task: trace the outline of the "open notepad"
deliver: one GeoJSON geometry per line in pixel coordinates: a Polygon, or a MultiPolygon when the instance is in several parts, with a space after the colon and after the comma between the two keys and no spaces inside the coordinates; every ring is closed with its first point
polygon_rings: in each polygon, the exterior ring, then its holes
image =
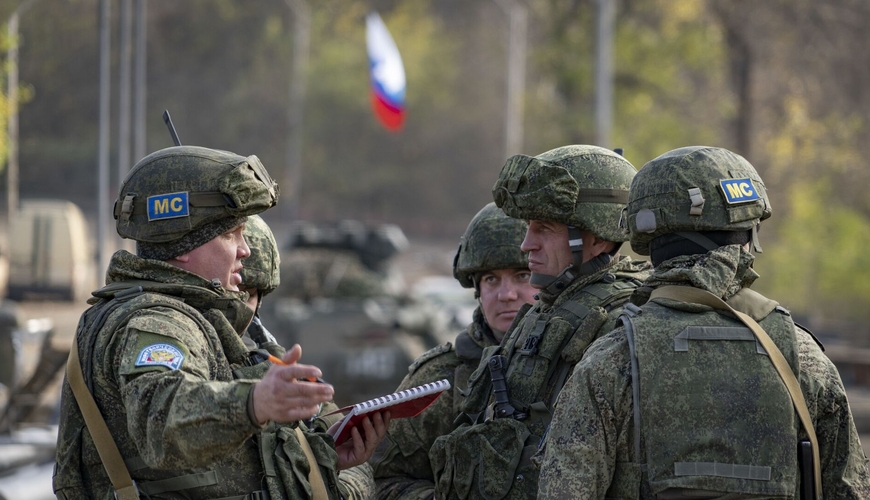
{"type": "Polygon", "coordinates": [[[451,385],[447,378],[439,381],[426,384],[339,409],[329,414],[348,413],[332,433],[336,446],[342,443],[351,437],[351,429],[357,425],[368,414],[381,411],[390,411],[391,419],[405,418],[416,416],[435,401],[443,391],[449,389],[451,385]]]}

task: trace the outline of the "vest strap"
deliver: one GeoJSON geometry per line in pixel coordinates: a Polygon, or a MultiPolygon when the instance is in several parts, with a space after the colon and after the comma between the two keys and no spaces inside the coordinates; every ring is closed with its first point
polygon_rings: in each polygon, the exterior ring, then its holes
{"type": "Polygon", "coordinates": [[[140,498],[135,484],[131,477],[118,448],[92,396],[85,384],[78,353],[77,338],[74,338],[67,364],[67,377],[76,400],[80,408],[87,427],[92,437],[102,463],[112,483],[115,493],[115,498],[119,500],[136,500],[140,498]]]}
{"type": "Polygon", "coordinates": [[[159,480],[138,483],[139,490],[146,495],[154,495],[162,493],[180,491],[193,488],[202,487],[218,484],[218,478],[215,471],[209,471],[202,473],[190,474],[159,480]]]}
{"type": "Polygon", "coordinates": [[[752,341],[756,343],[756,352],[759,354],[768,355],[761,344],[760,344],[751,330],[745,327],[723,327],[701,326],[692,326],[687,327],[674,338],[674,352],[688,352],[689,348],[689,340],[698,341],[716,341],[720,340],[735,341],[752,341]]]}
{"type": "Polygon", "coordinates": [[[745,479],[759,481],[770,481],[771,477],[771,467],[765,466],[746,465],[709,462],[674,462],[675,476],[711,476],[728,478],[745,479]]]}
{"type": "Polygon", "coordinates": [[[318,465],[311,448],[301,429],[296,426],[295,432],[301,447],[309,463],[310,469],[308,477],[312,490],[312,500],[328,500],[327,490],[318,465]]]}
{"type": "Polygon", "coordinates": [[[777,346],[756,321],[746,314],[736,310],[720,298],[704,290],[695,287],[670,285],[658,288],[653,291],[650,298],[664,298],[689,303],[694,303],[708,306],[719,310],[730,311],[748,327],[750,328],[769,355],[770,359],[783,381],[790,395],[795,408],[811,442],[814,460],[815,496],[817,500],[822,500],[820,461],[818,441],[807,406],[797,379],[777,346]]]}

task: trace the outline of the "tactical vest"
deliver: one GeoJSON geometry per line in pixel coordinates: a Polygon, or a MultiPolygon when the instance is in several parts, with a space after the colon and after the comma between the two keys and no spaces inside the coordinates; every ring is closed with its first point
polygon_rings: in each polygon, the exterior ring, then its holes
{"type": "MultiPolygon", "coordinates": [[[[728,494],[741,498],[794,498],[799,481],[797,461],[797,443],[800,426],[789,394],[766,352],[750,329],[733,317],[700,308],[674,309],[654,300],[639,308],[627,305],[620,319],[626,329],[633,358],[634,426],[636,464],[618,464],[607,497],[623,499],[654,498],[682,498],[689,492],[697,498],[716,498],[728,494]]],[[[778,347],[795,376],[799,375],[798,349],[794,326],[788,311],[768,299],[747,290],[739,295],[750,302],[756,320],[778,347]]]]}
{"type": "Polygon", "coordinates": [[[541,302],[522,307],[502,344],[484,349],[481,363],[469,378],[466,401],[456,422],[459,427],[451,434],[438,439],[430,452],[439,498],[532,498],[536,496],[539,472],[531,460],[552,417],[552,407],[565,381],[591,341],[595,339],[608,318],[607,311],[623,304],[639,284],[634,274],[617,272],[604,275],[603,280],[581,288],[570,298],[550,312],[544,312],[541,302]],[[494,413],[493,383],[488,365],[493,356],[503,355],[508,361],[504,371],[510,405],[516,410],[511,418],[497,418],[494,413]]]}
{"type": "Polygon", "coordinates": [[[453,400],[454,406],[454,415],[461,413],[461,407],[467,395],[468,383],[471,375],[479,365],[482,356],[484,352],[484,348],[474,342],[467,332],[462,332],[457,336],[455,350],[459,362],[454,371],[454,377],[453,386],[454,396],[453,400]]]}
{"type": "MultiPolygon", "coordinates": [[[[192,499],[207,499],[216,497],[208,492],[231,483],[248,493],[233,496],[219,495],[221,500],[261,500],[311,497],[311,488],[307,481],[308,462],[291,427],[271,424],[234,453],[239,463],[220,464],[211,470],[181,471],[152,470],[139,456],[125,456],[124,461],[143,498],[175,498],[180,494],[192,499]],[[242,463],[252,470],[243,470],[242,463]]],[[[180,285],[141,281],[127,281],[108,286],[94,293],[98,300],[83,314],[76,331],[83,373],[89,391],[94,394],[94,380],[93,353],[100,330],[117,331],[138,311],[153,307],[165,307],[177,310],[196,322],[215,352],[223,352],[234,365],[221,374],[220,379],[230,380],[243,373],[248,377],[262,367],[245,367],[250,352],[235,331],[229,328],[215,328],[201,312],[186,303],[202,300],[189,296],[182,300],[177,297],[180,285]]],[[[61,415],[65,422],[65,434],[58,437],[57,460],[53,482],[56,495],[61,500],[92,498],[95,491],[112,489],[89,432],[68,383],[64,383],[61,415]]],[[[126,415],[103,415],[109,427],[121,431],[112,434],[122,450],[131,448],[120,444],[132,440],[126,431],[126,415]]],[[[319,464],[331,498],[339,498],[337,474],[333,464],[326,460],[319,464]]],[[[331,440],[315,433],[305,433],[316,456],[334,456],[331,440]]],[[[221,299],[210,305],[220,306],[221,299]]]]}

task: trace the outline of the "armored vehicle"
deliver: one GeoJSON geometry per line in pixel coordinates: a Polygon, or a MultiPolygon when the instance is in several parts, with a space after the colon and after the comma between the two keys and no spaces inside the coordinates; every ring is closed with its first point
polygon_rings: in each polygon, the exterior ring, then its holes
{"type": "Polygon", "coordinates": [[[400,228],[389,224],[367,226],[355,221],[344,221],[337,224],[321,225],[297,223],[291,228],[289,240],[281,252],[281,286],[264,300],[259,313],[263,323],[285,348],[297,343],[304,349],[301,362],[321,367],[324,378],[336,387],[335,401],[342,406],[390,393],[398,386],[414,359],[430,348],[448,339],[447,324],[449,320],[439,309],[424,303],[415,302],[404,290],[404,282],[397,269],[390,263],[392,257],[407,248],[408,242],[400,228]]]}

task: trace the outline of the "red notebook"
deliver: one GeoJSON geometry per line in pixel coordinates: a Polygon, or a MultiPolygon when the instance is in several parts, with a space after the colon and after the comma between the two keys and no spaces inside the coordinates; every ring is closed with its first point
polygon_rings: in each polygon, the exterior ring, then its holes
{"type": "Polygon", "coordinates": [[[358,425],[365,415],[375,412],[389,410],[392,419],[414,417],[420,413],[437,399],[443,391],[451,387],[450,383],[446,378],[439,381],[425,384],[417,387],[401,391],[333,411],[329,415],[340,413],[347,413],[333,433],[335,444],[338,445],[350,438],[352,428],[358,425]]]}

